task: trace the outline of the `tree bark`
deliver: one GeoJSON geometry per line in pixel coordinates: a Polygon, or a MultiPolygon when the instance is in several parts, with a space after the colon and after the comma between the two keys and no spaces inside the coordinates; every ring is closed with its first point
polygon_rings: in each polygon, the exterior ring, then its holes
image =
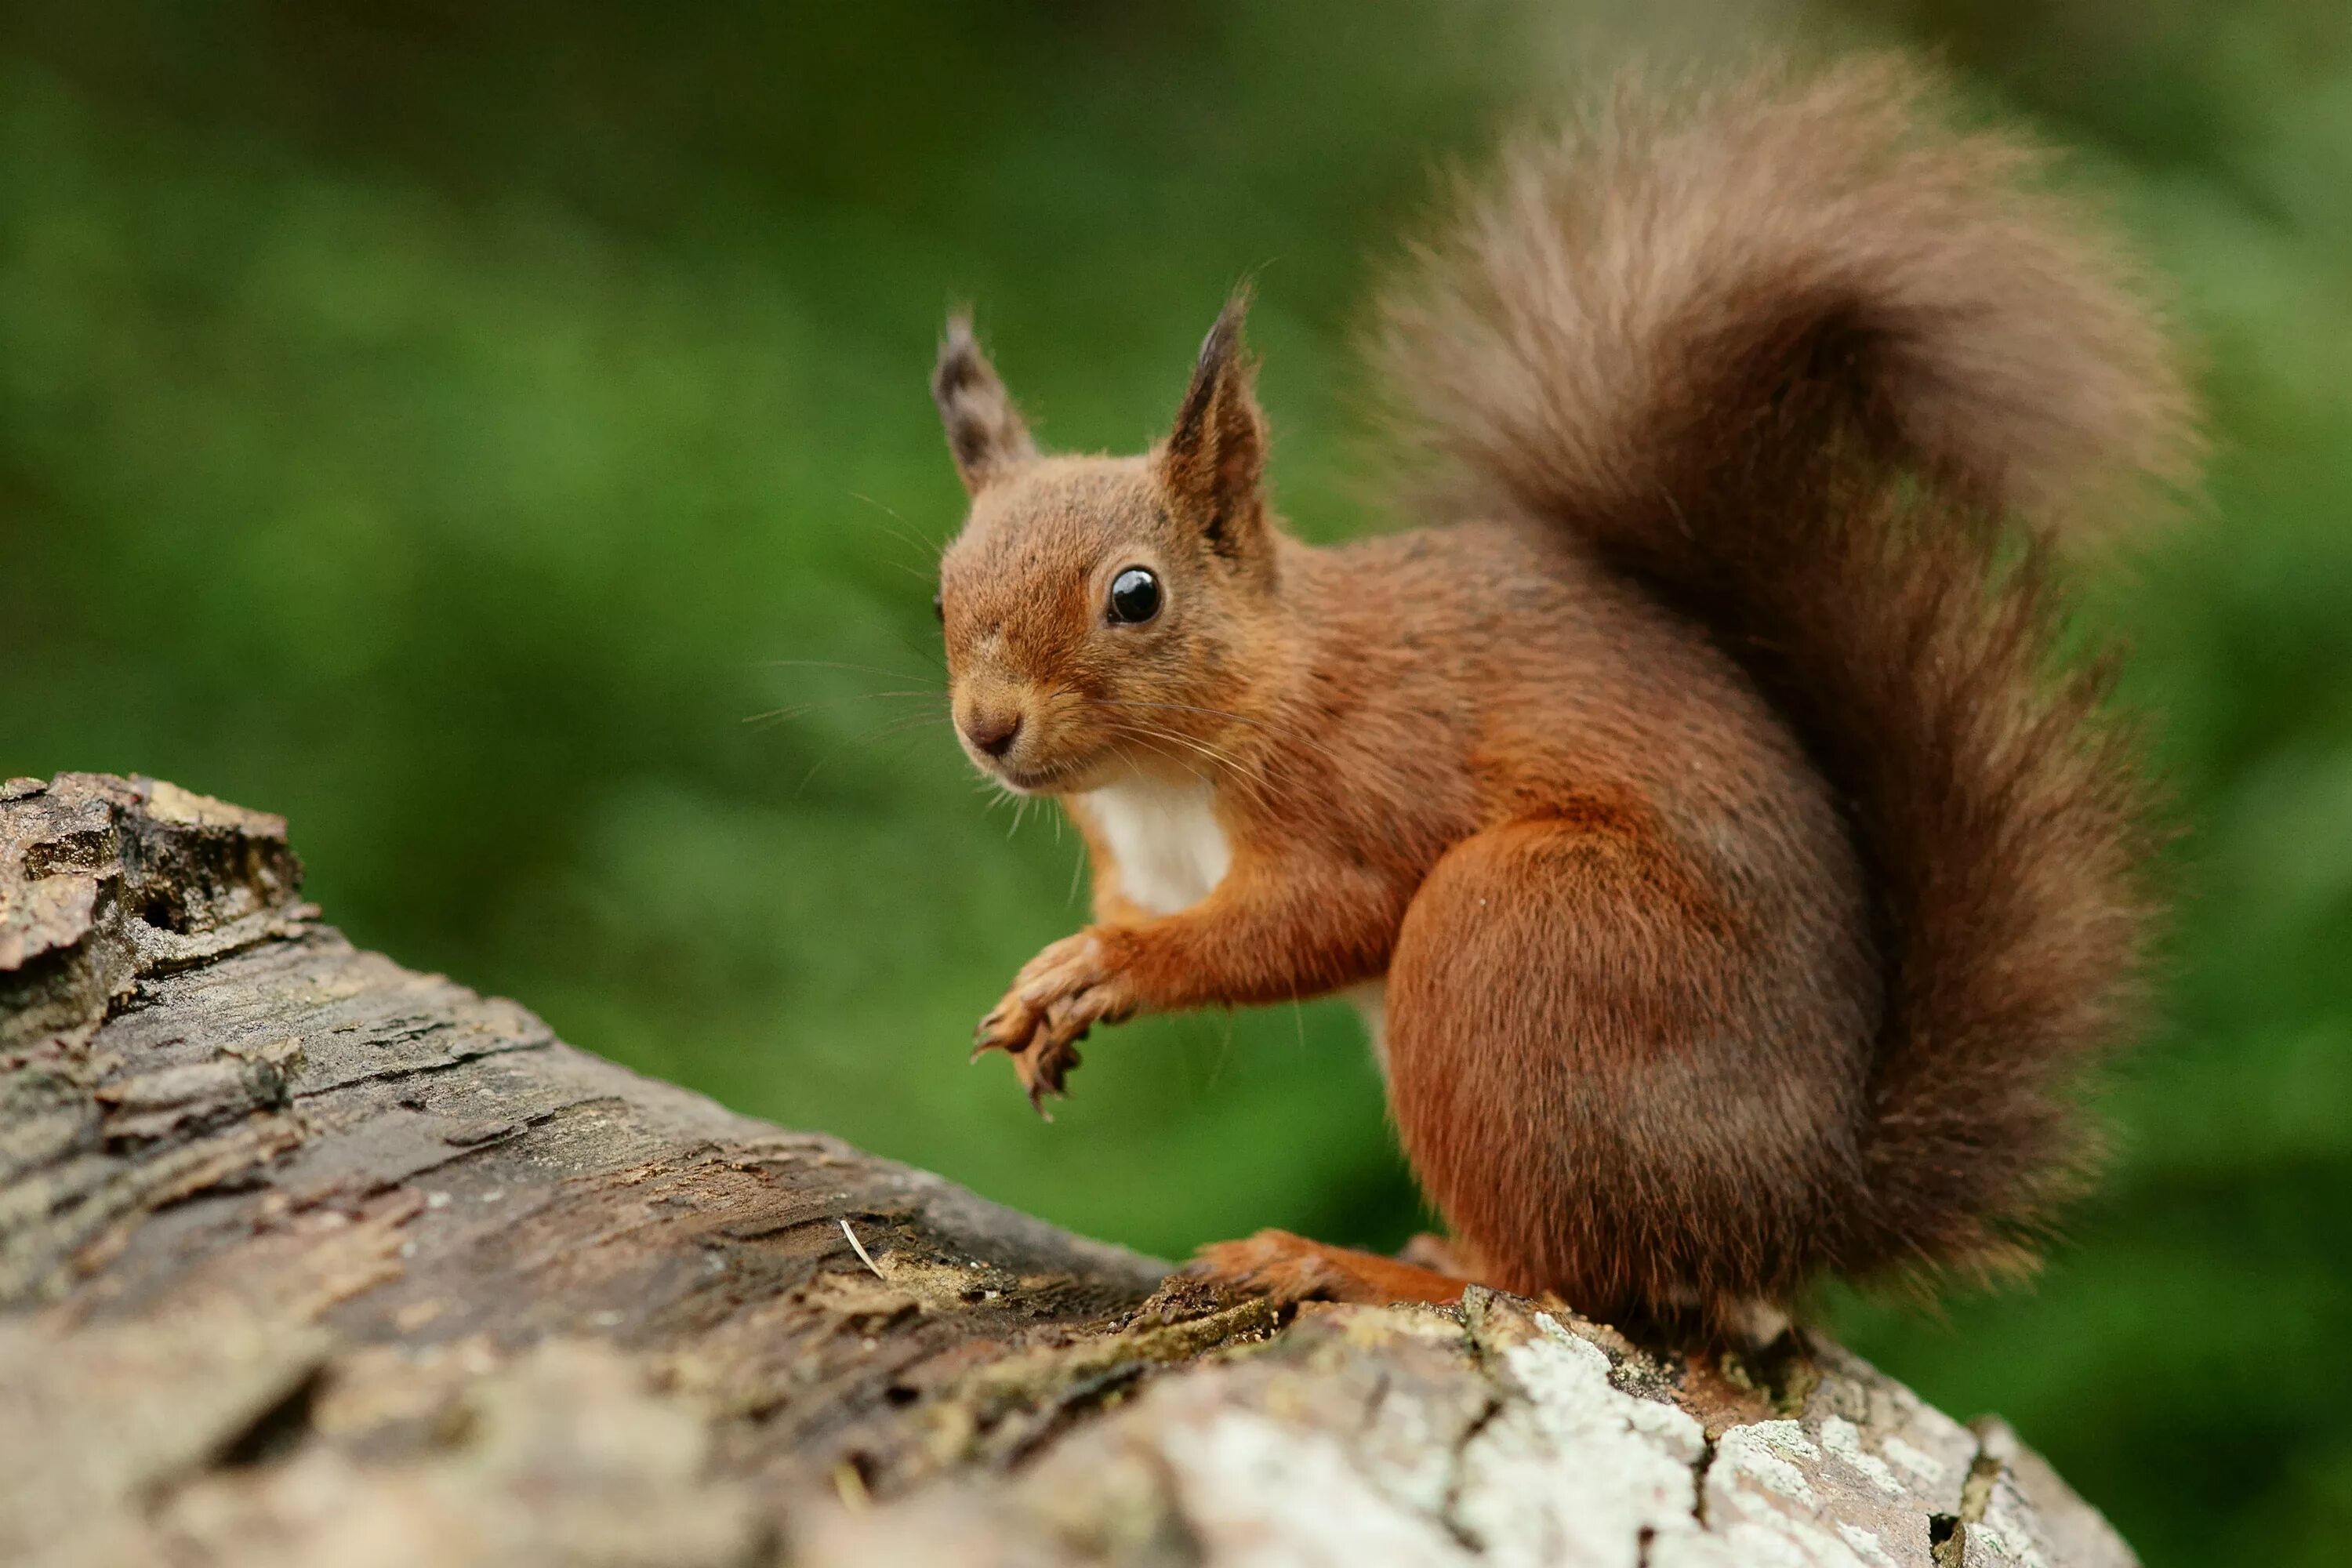
{"type": "Polygon", "coordinates": [[[1459,1309],[1309,1307],[1294,1315],[1167,1277],[1167,1265],[1063,1232],[823,1135],[779,1131],[569,1047],[524,1009],[354,949],[302,902],[284,823],[149,780],[70,774],[0,785],[0,1562],[67,1564],[552,1564],[1200,1563],[2111,1565],[2133,1561],[2114,1531],[1996,1421],[1964,1427],[1819,1337],[1756,1363],[1648,1352],[1564,1309],[1474,1289],[1459,1309]]]}

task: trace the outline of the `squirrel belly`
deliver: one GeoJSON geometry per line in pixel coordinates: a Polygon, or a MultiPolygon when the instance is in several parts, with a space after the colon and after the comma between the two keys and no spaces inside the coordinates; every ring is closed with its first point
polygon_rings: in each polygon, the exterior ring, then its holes
{"type": "MultiPolygon", "coordinates": [[[[2129,1032],[2148,922],[2147,791],[2093,667],[2063,662],[2054,548],[2193,470],[2190,399],[2130,270],[2034,179],[2038,156],[2001,135],[1952,130],[1932,81],[1877,58],[1808,77],[1771,68],[1696,93],[1624,89],[1561,136],[1516,144],[1383,300],[1373,363],[1428,481],[1406,499],[1433,526],[1320,548],[1287,537],[1265,498],[1265,433],[1235,299],[1207,337],[1168,437],[1137,457],[1045,455],[963,321],[951,322],[932,384],[971,514],[940,561],[954,729],[973,763],[1009,790],[1058,795],[1087,839],[1098,921],[1036,955],[980,1026],[981,1048],[1005,1050],[1034,1104],[1061,1090],[1089,1028],[1141,1013],[1349,994],[1368,1012],[1403,1150],[1455,1239],[1430,1256],[1492,1285],[1730,1334],[1759,1332],[1820,1276],[2017,1268],[2096,1150],[2072,1110],[2075,1069],[2129,1032]]],[[[1462,1276],[1270,1234],[1208,1250],[1209,1271],[1274,1294],[1458,1294],[1462,1276]]]]}

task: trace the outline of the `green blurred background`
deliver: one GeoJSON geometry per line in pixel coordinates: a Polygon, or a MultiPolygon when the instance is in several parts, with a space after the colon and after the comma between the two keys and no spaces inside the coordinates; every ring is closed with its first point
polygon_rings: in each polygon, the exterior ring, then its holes
{"type": "Polygon", "coordinates": [[[833,1131],[1076,1227],[1167,1255],[1266,1224],[1390,1246],[1421,1223],[1351,1016],[1335,1005],[1139,1024],[1100,1037],[1057,1124],[1031,1118],[1000,1061],[963,1068],[969,1026],[1023,959],[1079,920],[1075,837],[991,807],[939,724],[928,564],[961,502],[922,385],[942,310],[967,298],[1050,443],[1132,448],[1151,437],[1227,285],[1255,270],[1280,502],[1309,537],[1361,529],[1360,395],[1345,343],[1370,278],[1433,192],[1432,171],[1650,40],[1668,54],[1738,37],[1933,43],[1991,107],[2071,145],[2174,287],[2199,346],[2221,446],[2209,515],[2099,573],[2087,616],[2135,645],[2130,677],[2190,826],[2163,1029],[2111,1089],[2121,1157],[2036,1289],[1927,1315],[1841,1299],[1833,1314],[1856,1345],[1953,1410],[2002,1410],[2158,1564],[2343,1563],[2352,1520],[2352,55],[2341,1],[2095,0],[1576,10],[1517,4],[825,5],[224,4],[9,7],[0,24],[0,773],[137,770],[291,816],[316,896],[356,940],[530,1003],[571,1039],[766,1118],[833,1131]]]}

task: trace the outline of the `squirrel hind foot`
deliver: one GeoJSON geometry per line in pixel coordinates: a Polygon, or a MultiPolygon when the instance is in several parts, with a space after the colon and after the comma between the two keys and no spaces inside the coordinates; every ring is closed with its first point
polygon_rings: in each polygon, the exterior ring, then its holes
{"type": "Polygon", "coordinates": [[[1460,1237],[1423,1232],[1412,1237],[1396,1254],[1399,1262],[1465,1280],[1483,1281],[1487,1271],[1478,1252],[1460,1237]]]}
{"type": "Polygon", "coordinates": [[[1734,1337],[1746,1348],[1759,1351],[1778,1342],[1794,1327],[1794,1318],[1782,1305],[1760,1298],[1749,1297],[1725,1303],[1718,1310],[1734,1337]]]}
{"type": "MultiPolygon", "coordinates": [[[[1425,1233],[1413,1237],[1395,1258],[1326,1244],[1271,1227],[1249,1237],[1204,1245],[1183,1271],[1187,1277],[1265,1298],[1284,1308],[1308,1301],[1371,1305],[1407,1303],[1454,1305],[1484,1271],[1476,1254],[1465,1242],[1425,1233]]],[[[1769,1352],[1791,1334],[1795,1321],[1785,1305],[1757,1294],[1704,1300],[1695,1288],[1684,1287],[1628,1317],[1627,1323],[1646,1324],[1668,1342],[1712,1342],[1751,1356],[1769,1352]]],[[[1547,1290],[1539,1298],[1564,1310],[1570,1304],[1547,1290]]]]}
{"type": "Polygon", "coordinates": [[[1669,1289],[1662,1297],[1627,1315],[1652,1323],[1671,1339],[1712,1342],[1750,1355],[1767,1352],[1792,1332],[1797,1321],[1787,1305],[1766,1296],[1751,1294],[1704,1296],[1696,1287],[1683,1285],[1669,1289]]]}
{"type": "Polygon", "coordinates": [[[1244,1239],[1216,1243],[1202,1247],[1185,1271],[1188,1275],[1268,1299],[1285,1307],[1309,1300],[1367,1304],[1410,1302],[1447,1305],[1459,1300],[1469,1279],[1412,1262],[1316,1242],[1286,1231],[1267,1229],[1244,1239]]]}

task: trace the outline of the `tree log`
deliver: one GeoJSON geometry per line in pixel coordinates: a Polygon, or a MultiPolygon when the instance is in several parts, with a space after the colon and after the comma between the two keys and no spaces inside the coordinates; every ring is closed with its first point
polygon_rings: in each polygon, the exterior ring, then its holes
{"type": "Polygon", "coordinates": [[[2055,1565],[2129,1564],[2123,1542],[1999,1422],[1962,1426],[1817,1335],[1749,1361],[1648,1351],[1564,1308],[1474,1289],[1458,1309],[1308,1307],[1291,1314],[1168,1276],[1167,1265],[1061,1231],[825,1136],[762,1125],[565,1046],[525,1009],[356,950],[302,903],[284,823],[147,780],[74,774],[0,785],[0,1563],[124,1565],[1138,1563],[2055,1565]]]}

